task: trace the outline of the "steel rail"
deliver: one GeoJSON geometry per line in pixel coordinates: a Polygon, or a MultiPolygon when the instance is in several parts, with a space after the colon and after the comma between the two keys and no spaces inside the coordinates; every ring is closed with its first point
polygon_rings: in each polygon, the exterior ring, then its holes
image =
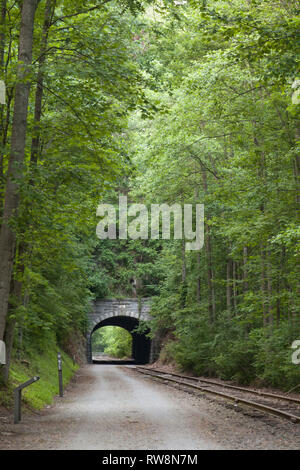
{"type": "Polygon", "coordinates": [[[168,373],[166,372],[161,372],[158,374],[151,372],[145,368],[136,367],[136,370],[146,375],[157,378],[161,380],[171,382],[176,384],[183,385],[202,392],[214,395],[233,402],[237,405],[238,404],[242,404],[252,408],[260,410],[276,416],[291,420],[294,423],[300,423],[300,417],[290,413],[259,403],[248,400],[221,392],[197,385],[180,380],[174,379],[170,377],[167,377],[168,373]]]}
{"type": "MultiPolygon", "coordinates": [[[[210,379],[206,379],[197,377],[182,375],[174,373],[164,371],[159,369],[155,369],[155,373],[156,372],[173,376],[187,379],[214,385],[222,387],[249,393],[264,397],[269,397],[274,399],[278,399],[298,404],[300,405],[300,399],[285,396],[263,391],[245,388],[246,387],[241,387],[228,384],[224,384],[210,379]]],[[[149,371],[147,367],[139,366],[139,367],[149,371]]]]}

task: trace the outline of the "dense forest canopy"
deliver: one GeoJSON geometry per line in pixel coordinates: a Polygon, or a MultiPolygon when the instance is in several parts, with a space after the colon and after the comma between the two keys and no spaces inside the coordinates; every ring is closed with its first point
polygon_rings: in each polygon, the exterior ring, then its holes
{"type": "MultiPolygon", "coordinates": [[[[299,3],[293,0],[173,1],[129,1],[2,0],[0,24],[0,77],[6,84],[6,102],[0,109],[1,140],[0,167],[1,232],[0,241],[0,339],[5,339],[9,354],[25,354],[29,344],[41,351],[49,340],[61,344],[75,331],[85,332],[86,315],[94,298],[115,297],[153,297],[151,332],[162,331],[166,338],[161,357],[200,374],[214,375],[243,382],[257,381],[290,389],[299,384],[300,370],[291,360],[293,341],[300,338],[299,292],[299,88],[299,3]],[[147,205],[167,203],[205,204],[205,242],[202,251],[186,251],[183,240],[98,240],[96,236],[96,207],[102,201],[117,204],[119,194],[127,195],[130,201],[147,205]]],[[[7,381],[9,368],[8,363],[2,374],[7,381]]]]}

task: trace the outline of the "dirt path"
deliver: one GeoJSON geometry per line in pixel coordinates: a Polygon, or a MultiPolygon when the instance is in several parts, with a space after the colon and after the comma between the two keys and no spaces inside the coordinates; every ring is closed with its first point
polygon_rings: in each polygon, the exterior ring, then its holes
{"type": "Polygon", "coordinates": [[[164,449],[169,450],[188,449],[192,450],[211,449],[296,449],[300,447],[300,427],[274,418],[248,416],[225,407],[213,401],[197,397],[153,381],[137,374],[131,367],[106,365],[84,366],[79,373],[75,382],[68,390],[63,399],[57,398],[54,405],[38,414],[24,414],[23,421],[18,426],[12,425],[12,416],[0,416],[0,449],[48,449],[87,450],[94,449],[109,450],[124,449],[133,450],[144,449],[149,450],[164,449]]]}

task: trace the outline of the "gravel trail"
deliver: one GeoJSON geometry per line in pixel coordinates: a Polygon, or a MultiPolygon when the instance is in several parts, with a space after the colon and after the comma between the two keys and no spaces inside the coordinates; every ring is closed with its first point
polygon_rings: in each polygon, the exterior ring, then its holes
{"type": "Polygon", "coordinates": [[[276,418],[242,413],[211,400],[192,395],[141,376],[130,367],[113,365],[92,365],[83,367],[78,373],[75,381],[68,389],[64,399],[56,398],[54,405],[37,414],[24,413],[22,422],[15,427],[12,423],[12,416],[0,410],[0,449],[46,449],[69,450],[167,450],[246,449],[300,449],[300,426],[287,422],[283,422],[276,418]]]}

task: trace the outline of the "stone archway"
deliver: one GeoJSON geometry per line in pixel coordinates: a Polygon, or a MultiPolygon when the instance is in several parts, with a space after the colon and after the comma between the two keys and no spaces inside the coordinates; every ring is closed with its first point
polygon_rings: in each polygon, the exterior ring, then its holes
{"type": "MultiPolygon", "coordinates": [[[[141,321],[146,321],[150,319],[150,305],[151,299],[148,298],[144,299],[125,299],[119,300],[115,299],[103,300],[95,300],[93,310],[88,316],[87,347],[87,359],[88,363],[92,363],[92,358],[91,337],[94,331],[104,326],[119,326],[124,328],[130,332],[136,328],[141,321]]],[[[145,334],[138,334],[132,332],[133,342],[132,357],[136,363],[143,364],[155,361],[153,343],[145,334]]]]}

